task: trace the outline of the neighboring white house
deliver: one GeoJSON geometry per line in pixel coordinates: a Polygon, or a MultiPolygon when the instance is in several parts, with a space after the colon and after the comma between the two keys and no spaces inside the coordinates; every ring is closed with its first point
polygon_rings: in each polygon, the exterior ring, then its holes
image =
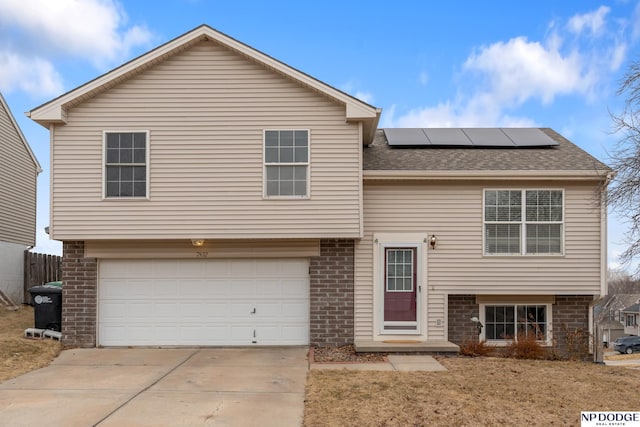
{"type": "Polygon", "coordinates": [[[36,196],[37,176],[42,170],[9,108],[3,96],[0,93],[0,291],[17,304],[22,303],[24,296],[23,286],[24,274],[24,251],[35,244],[36,210],[36,196]]]}
{"type": "Polygon", "coordinates": [[[622,315],[624,328],[624,333],[630,335],[640,335],[640,302],[637,303],[626,308],[620,311],[622,315]]]}

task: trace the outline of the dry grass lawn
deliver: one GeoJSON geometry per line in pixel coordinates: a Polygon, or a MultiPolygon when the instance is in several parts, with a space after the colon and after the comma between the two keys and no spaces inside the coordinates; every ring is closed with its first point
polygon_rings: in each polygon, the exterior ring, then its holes
{"type": "Polygon", "coordinates": [[[0,382],[2,382],[38,368],[48,365],[59,353],[62,345],[57,341],[48,339],[36,340],[24,338],[24,329],[34,326],[34,319],[33,308],[29,306],[22,306],[16,311],[7,310],[4,306],[0,306],[0,382]]]}
{"type": "Polygon", "coordinates": [[[461,358],[438,358],[448,370],[443,372],[364,372],[340,370],[311,370],[308,376],[304,426],[485,426],[502,425],[543,426],[580,425],[580,411],[640,411],[640,370],[578,362],[520,360],[500,358],[461,358]]]}

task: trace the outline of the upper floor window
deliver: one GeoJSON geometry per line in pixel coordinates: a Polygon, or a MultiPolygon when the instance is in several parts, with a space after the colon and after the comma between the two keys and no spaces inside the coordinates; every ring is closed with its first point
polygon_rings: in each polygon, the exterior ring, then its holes
{"type": "Polygon", "coordinates": [[[105,198],[124,198],[147,197],[147,176],[148,132],[105,132],[104,136],[105,140],[105,198]]]}
{"type": "Polygon", "coordinates": [[[561,254],[563,250],[563,190],[484,190],[484,254],[561,254]]]}
{"type": "Polygon", "coordinates": [[[309,193],[309,130],[264,130],[264,159],[266,180],[265,185],[265,197],[308,197],[309,193]]]}
{"type": "Polygon", "coordinates": [[[636,326],[637,322],[636,321],[636,315],[631,314],[627,314],[626,317],[626,325],[627,327],[631,327],[636,326]]]}

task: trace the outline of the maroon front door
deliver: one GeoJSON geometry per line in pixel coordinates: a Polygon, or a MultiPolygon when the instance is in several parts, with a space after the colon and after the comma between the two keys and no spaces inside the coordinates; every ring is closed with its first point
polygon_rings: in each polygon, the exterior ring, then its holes
{"type": "Polygon", "coordinates": [[[385,281],[384,304],[384,322],[414,322],[417,320],[416,313],[416,248],[385,248],[385,281]]]}

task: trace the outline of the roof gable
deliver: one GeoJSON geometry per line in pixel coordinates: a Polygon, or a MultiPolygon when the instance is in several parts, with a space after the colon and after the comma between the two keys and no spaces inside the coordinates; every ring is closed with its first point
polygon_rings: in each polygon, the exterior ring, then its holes
{"type": "Polygon", "coordinates": [[[46,127],[51,123],[65,123],[68,109],[92,97],[166,59],[186,49],[203,40],[210,40],[220,44],[226,48],[250,59],[273,71],[293,80],[299,84],[309,88],[345,106],[346,121],[363,122],[363,138],[365,142],[371,142],[374,136],[381,110],[347,94],[310,76],[286,64],[241,42],[215,30],[207,25],[202,25],[194,29],[64,94],[31,110],[27,115],[33,120],[46,127]]]}
{"type": "Polygon", "coordinates": [[[2,94],[0,92],[0,114],[4,114],[8,119],[15,132],[17,139],[21,141],[22,145],[27,152],[33,162],[37,172],[38,173],[42,172],[42,169],[38,161],[30,147],[25,137],[17,123],[2,94]]]}

